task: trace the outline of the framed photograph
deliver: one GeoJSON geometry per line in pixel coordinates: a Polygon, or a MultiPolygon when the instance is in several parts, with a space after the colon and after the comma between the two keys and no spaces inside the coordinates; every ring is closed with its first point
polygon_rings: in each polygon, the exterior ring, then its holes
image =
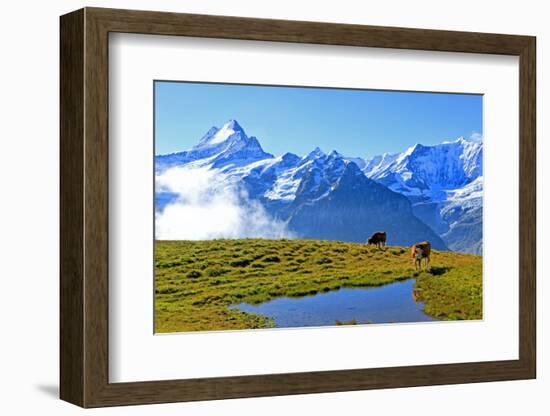
{"type": "Polygon", "coordinates": [[[536,377],[535,288],[536,219],[535,136],[535,37],[91,8],[90,8],[61,16],[61,305],[60,398],[83,407],[92,407],[526,379],[536,377]]]}

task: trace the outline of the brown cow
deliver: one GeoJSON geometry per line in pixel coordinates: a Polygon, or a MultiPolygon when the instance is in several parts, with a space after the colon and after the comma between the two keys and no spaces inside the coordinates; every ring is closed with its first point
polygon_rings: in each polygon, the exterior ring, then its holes
{"type": "Polygon", "coordinates": [[[415,265],[415,269],[422,269],[422,259],[425,259],[426,270],[429,268],[431,249],[431,245],[429,241],[425,241],[423,242],[414,244],[411,248],[411,254],[413,261],[415,265]]]}
{"type": "Polygon", "coordinates": [[[371,245],[371,244],[375,245],[380,248],[381,247],[385,247],[387,237],[386,232],[375,232],[368,240],[368,244],[371,245]]]}

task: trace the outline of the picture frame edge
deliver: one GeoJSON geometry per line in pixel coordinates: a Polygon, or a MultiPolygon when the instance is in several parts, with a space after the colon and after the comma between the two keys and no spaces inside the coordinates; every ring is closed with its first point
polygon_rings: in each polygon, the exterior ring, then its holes
{"type": "MultiPolygon", "coordinates": [[[[536,378],[536,185],[536,40],[534,36],[491,34],[309,22],[95,8],[80,9],[60,17],[60,398],[82,407],[92,407],[297,394],[508,380],[536,378]],[[275,26],[295,28],[292,37],[276,31],[273,41],[297,42],[301,39],[318,41],[325,44],[341,45],[349,36],[330,44],[330,37],[313,34],[305,36],[298,29],[301,25],[304,31],[325,27],[333,27],[332,33],[353,28],[353,33],[365,31],[351,46],[365,46],[370,34],[395,36],[396,45],[404,34],[419,33],[421,39],[412,45],[427,47],[418,50],[453,50],[452,40],[465,35],[467,40],[454,47],[456,52],[489,53],[516,55],[520,57],[520,240],[520,355],[518,360],[345,370],[326,372],[294,373],[128,383],[109,383],[108,376],[108,38],[109,32],[127,30],[131,33],[164,34],[199,36],[205,31],[199,27],[201,21],[232,22],[236,20],[265,26],[250,32],[240,24],[238,29],[248,41],[259,30],[262,34],[258,40],[265,40],[275,26]],[[436,49],[441,43],[430,44],[429,39],[441,35],[448,37],[443,49],[436,49]],[[313,381],[319,375],[335,377],[331,386],[313,381]],[[457,375],[452,381],[443,372],[451,367],[457,375]],[[355,385],[343,384],[340,376],[355,379],[355,385]],[[390,375],[398,373],[401,383],[392,383],[390,375]],[[483,47],[474,47],[472,41],[481,39],[483,47]],[[199,20],[191,27],[184,26],[191,19],[199,20]],[[144,23],[149,16],[154,18],[154,25],[144,23]],[[163,16],[170,20],[169,24],[162,25],[163,16]],[[255,388],[244,391],[250,381],[255,388]],[[275,388],[278,382],[287,388],[275,388]],[[471,44],[473,51],[464,50],[471,44]]],[[[374,47],[388,47],[392,40],[375,38],[374,47]]],[[[224,33],[220,37],[235,38],[235,32],[224,33]]]]}

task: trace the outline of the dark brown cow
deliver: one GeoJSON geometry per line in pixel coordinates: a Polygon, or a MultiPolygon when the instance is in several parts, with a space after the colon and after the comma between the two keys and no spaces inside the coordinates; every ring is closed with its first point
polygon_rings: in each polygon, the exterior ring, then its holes
{"type": "Polygon", "coordinates": [[[426,270],[429,268],[431,249],[431,244],[427,241],[418,243],[414,244],[411,248],[411,254],[413,262],[415,265],[415,269],[422,269],[422,259],[425,259],[426,270]]]}
{"type": "Polygon", "coordinates": [[[387,236],[386,232],[375,232],[368,240],[368,244],[371,245],[371,244],[375,245],[380,248],[381,247],[385,247],[387,236]]]}

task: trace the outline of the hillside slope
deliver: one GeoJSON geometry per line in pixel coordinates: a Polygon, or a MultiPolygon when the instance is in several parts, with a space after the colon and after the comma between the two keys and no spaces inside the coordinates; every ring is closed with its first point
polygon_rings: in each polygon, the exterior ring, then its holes
{"type": "Polygon", "coordinates": [[[437,319],[455,320],[460,319],[480,319],[482,311],[482,257],[449,252],[433,251],[431,272],[416,272],[413,268],[407,247],[388,247],[383,250],[361,244],[319,240],[277,240],[246,239],[242,240],[180,241],[157,241],[155,250],[155,332],[171,332],[263,328],[273,326],[269,318],[227,308],[240,302],[259,303],[278,297],[300,297],[339,289],[343,287],[359,287],[376,286],[417,277],[415,296],[426,302],[424,310],[437,319]]]}

